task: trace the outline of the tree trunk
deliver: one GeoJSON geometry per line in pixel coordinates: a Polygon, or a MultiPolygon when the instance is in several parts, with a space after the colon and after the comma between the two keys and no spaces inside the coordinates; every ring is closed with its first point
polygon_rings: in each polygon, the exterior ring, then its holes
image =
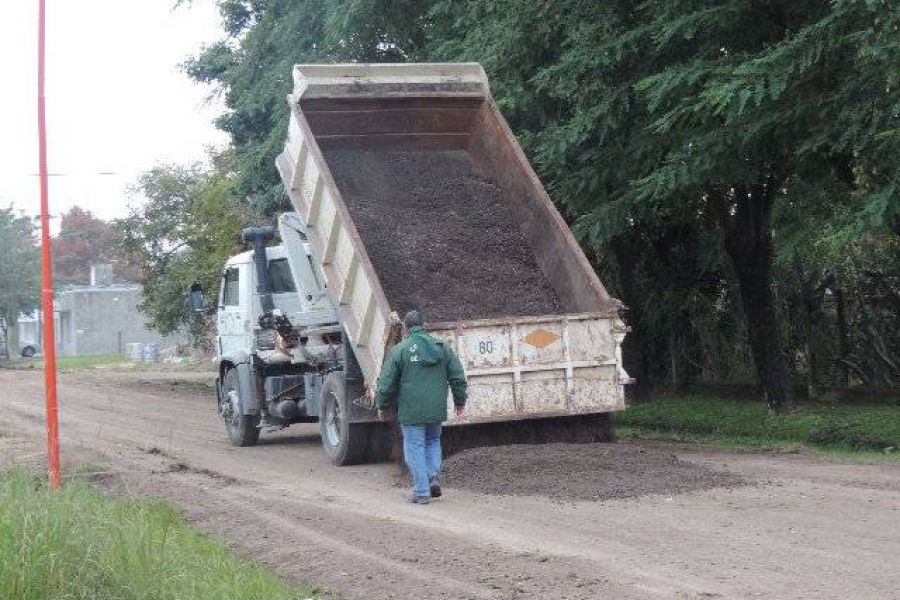
{"type": "MultiPolygon", "coordinates": [[[[821,317],[822,287],[816,285],[816,281],[807,281],[802,292],[802,302],[804,322],[803,329],[805,340],[805,351],[807,363],[807,397],[812,400],[818,398],[818,394],[820,379],[820,361],[819,357],[821,317]]],[[[798,269],[795,274],[799,281],[802,276],[798,269]]]]}
{"type": "Polygon", "coordinates": [[[8,358],[14,358],[20,355],[19,349],[18,320],[18,314],[15,312],[10,312],[0,316],[4,320],[5,332],[0,329],[0,341],[6,341],[8,358]]]}
{"type": "Polygon", "coordinates": [[[841,385],[848,388],[850,384],[850,372],[846,363],[849,353],[848,328],[845,309],[845,301],[843,289],[836,283],[832,289],[834,298],[838,333],[838,361],[841,371],[841,385]]]}
{"type": "Polygon", "coordinates": [[[611,243],[618,267],[622,301],[629,309],[625,319],[632,330],[626,337],[622,347],[623,366],[630,377],[635,378],[635,383],[626,387],[626,393],[629,399],[639,403],[650,400],[651,384],[646,366],[644,339],[644,333],[637,307],[637,293],[635,281],[636,234],[628,234],[611,243]]]}
{"type": "Polygon", "coordinates": [[[681,365],[678,359],[677,340],[675,332],[670,332],[668,339],[668,346],[670,369],[670,389],[674,392],[682,391],[683,387],[683,379],[681,375],[681,365]]]}
{"type": "Polygon", "coordinates": [[[794,407],[789,373],[783,349],[774,297],[771,286],[771,269],[773,250],[771,216],[777,186],[767,184],[735,188],[722,196],[718,218],[722,229],[724,247],[734,267],[738,280],[754,365],[769,408],[777,412],[790,412],[794,407]]]}
{"type": "Polygon", "coordinates": [[[620,299],[629,310],[624,319],[631,328],[622,345],[622,359],[624,370],[636,381],[625,388],[628,398],[636,402],[645,402],[650,400],[650,392],[651,382],[647,380],[647,364],[644,352],[644,330],[637,307],[638,295],[635,282],[636,241],[634,233],[621,237],[610,244],[615,255],[619,270],[619,285],[622,297],[620,299]]]}

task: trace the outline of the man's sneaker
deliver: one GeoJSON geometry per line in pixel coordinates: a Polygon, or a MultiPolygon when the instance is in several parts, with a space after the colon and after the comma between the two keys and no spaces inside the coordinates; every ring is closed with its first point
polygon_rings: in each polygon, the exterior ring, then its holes
{"type": "Polygon", "coordinates": [[[409,497],[409,502],[415,504],[429,504],[430,500],[429,496],[419,496],[414,494],[409,497]]]}
{"type": "Polygon", "coordinates": [[[442,496],[442,490],[439,481],[437,477],[430,480],[430,494],[432,498],[438,498],[442,496]]]}

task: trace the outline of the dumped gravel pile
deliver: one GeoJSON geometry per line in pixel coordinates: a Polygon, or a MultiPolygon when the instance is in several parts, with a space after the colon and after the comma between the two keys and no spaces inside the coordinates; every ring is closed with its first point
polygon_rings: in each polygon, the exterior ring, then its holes
{"type": "Polygon", "coordinates": [[[463,151],[419,151],[391,152],[364,150],[327,150],[325,157],[372,261],[391,307],[401,313],[412,308],[422,309],[427,320],[434,322],[467,319],[556,314],[561,312],[558,298],[538,268],[534,255],[504,202],[501,190],[491,182],[476,175],[469,154],[463,151]]]}
{"type": "Polygon", "coordinates": [[[547,444],[543,445],[518,445],[468,450],[448,458],[445,463],[445,484],[483,493],[505,495],[541,495],[560,500],[602,500],[628,498],[652,494],[668,495],[718,487],[731,487],[744,484],[742,479],[730,473],[716,471],[678,459],[671,453],[625,444],[547,444]]]}

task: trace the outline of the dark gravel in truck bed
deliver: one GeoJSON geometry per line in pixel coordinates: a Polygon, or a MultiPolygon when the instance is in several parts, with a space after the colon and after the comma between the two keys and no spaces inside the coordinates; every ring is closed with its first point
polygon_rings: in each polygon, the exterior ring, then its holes
{"type": "Polygon", "coordinates": [[[502,191],[490,181],[475,174],[469,153],[462,151],[413,151],[327,150],[325,158],[372,261],[391,308],[401,313],[413,308],[422,310],[426,320],[433,322],[561,313],[559,299],[538,267],[533,253],[505,204],[502,191]]]}

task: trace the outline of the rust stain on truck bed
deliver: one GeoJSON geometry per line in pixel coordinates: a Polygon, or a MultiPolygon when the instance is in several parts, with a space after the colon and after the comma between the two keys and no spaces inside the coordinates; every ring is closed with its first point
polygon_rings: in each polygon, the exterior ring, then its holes
{"type": "Polygon", "coordinates": [[[544,348],[560,339],[561,336],[553,332],[543,329],[535,329],[523,338],[523,342],[536,348],[544,348]]]}

